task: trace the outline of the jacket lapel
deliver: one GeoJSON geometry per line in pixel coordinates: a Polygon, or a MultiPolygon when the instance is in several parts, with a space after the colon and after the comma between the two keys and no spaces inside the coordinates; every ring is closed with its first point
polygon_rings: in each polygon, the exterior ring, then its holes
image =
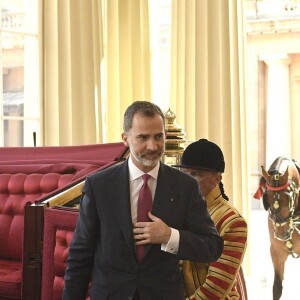
{"type": "Polygon", "coordinates": [[[127,161],[120,165],[120,169],[116,170],[119,171],[115,175],[115,179],[112,185],[112,189],[111,193],[116,200],[114,209],[115,207],[116,221],[118,222],[121,229],[124,235],[126,241],[133,254],[135,253],[135,249],[133,235],[133,230],[131,214],[130,199],[129,180],[128,165],[127,161]]]}
{"type": "Polygon", "coordinates": [[[170,216],[176,202],[176,196],[173,188],[175,181],[173,174],[164,164],[161,164],[158,176],[156,189],[152,212],[153,214],[167,222],[170,216]]]}

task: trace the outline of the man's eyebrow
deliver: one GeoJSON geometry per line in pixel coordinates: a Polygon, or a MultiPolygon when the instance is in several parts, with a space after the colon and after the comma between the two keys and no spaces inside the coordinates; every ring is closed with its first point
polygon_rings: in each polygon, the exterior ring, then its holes
{"type": "Polygon", "coordinates": [[[152,136],[156,137],[160,137],[164,135],[164,133],[162,132],[158,133],[157,133],[153,135],[152,134],[144,133],[137,134],[137,137],[143,137],[144,138],[152,136]]]}

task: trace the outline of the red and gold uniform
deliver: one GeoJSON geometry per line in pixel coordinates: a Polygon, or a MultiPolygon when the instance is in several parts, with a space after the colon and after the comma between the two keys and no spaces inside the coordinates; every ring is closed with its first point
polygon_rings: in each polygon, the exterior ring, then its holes
{"type": "Polygon", "coordinates": [[[208,209],[220,235],[224,240],[224,249],[222,255],[216,262],[207,264],[190,262],[191,261],[183,261],[183,277],[186,289],[186,293],[189,299],[202,300],[218,300],[222,299],[239,300],[240,296],[237,291],[236,286],[236,276],[242,263],[246,248],[247,238],[247,224],[245,220],[234,207],[231,206],[222,196],[219,186],[216,186],[206,197],[208,209]]]}

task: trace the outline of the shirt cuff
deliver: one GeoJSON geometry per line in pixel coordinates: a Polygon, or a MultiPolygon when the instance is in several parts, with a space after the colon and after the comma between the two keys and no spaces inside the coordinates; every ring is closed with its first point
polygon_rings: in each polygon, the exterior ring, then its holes
{"type": "Polygon", "coordinates": [[[172,254],[177,254],[178,252],[179,244],[180,234],[179,236],[179,231],[173,228],[171,228],[171,235],[169,241],[166,243],[161,244],[161,250],[172,254]]]}

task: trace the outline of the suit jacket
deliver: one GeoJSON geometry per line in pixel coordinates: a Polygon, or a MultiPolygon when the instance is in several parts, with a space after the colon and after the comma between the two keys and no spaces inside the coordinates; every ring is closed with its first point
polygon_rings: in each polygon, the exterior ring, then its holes
{"type": "Polygon", "coordinates": [[[152,209],[152,213],[170,226],[179,230],[180,236],[179,249],[176,255],[161,251],[161,245],[148,245],[143,261],[139,264],[136,259],[130,203],[128,162],[124,162],[102,171],[87,178],[83,190],[83,196],[81,200],[79,216],[71,245],[70,245],[65,276],[65,285],[63,293],[63,299],[78,300],[85,299],[90,281],[91,281],[90,295],[92,300],[112,299],[119,300],[132,299],[137,288],[143,300],[180,300],[184,299],[182,276],[179,269],[179,260],[184,259],[202,262],[209,262],[216,261],[222,253],[223,247],[223,240],[219,235],[208,212],[206,204],[202,197],[196,180],[190,176],[178,170],[161,163],[157,181],[157,185],[152,209]]]}

